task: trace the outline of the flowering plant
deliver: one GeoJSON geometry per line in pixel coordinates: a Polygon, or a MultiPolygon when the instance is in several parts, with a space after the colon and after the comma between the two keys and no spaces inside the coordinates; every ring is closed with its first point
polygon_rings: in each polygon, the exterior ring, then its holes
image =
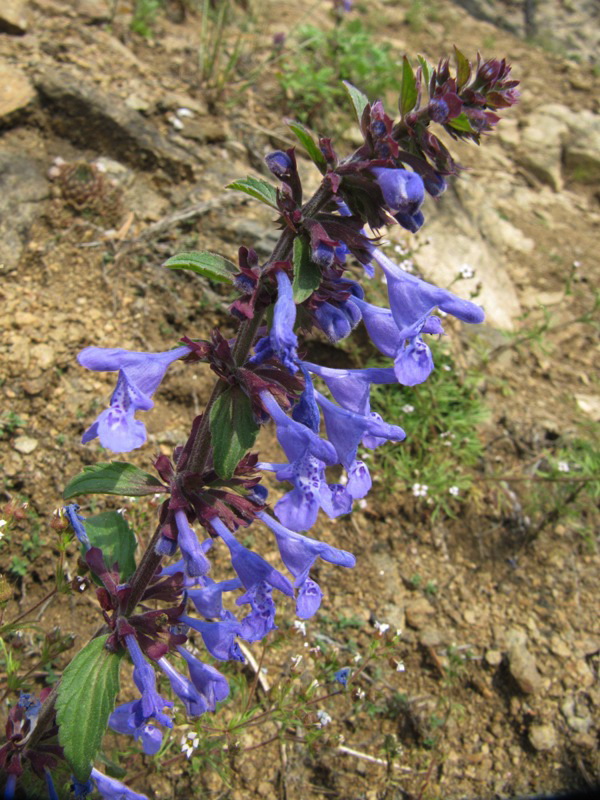
{"type": "MultiPolygon", "coordinates": [[[[65,500],[96,493],[138,497],[157,494],[162,498],[155,533],[136,566],[134,546],[116,527],[100,536],[71,502],[62,514],[79,541],[86,567],[95,581],[103,625],[67,667],[59,683],[36,699],[24,694],[11,710],[0,758],[7,800],[31,774],[45,782],[50,799],[59,796],[51,773],[66,763],[73,796],[83,798],[96,789],[104,799],[142,797],[93,767],[106,728],[134,737],[149,756],[159,752],[165,728],[172,728],[171,702],[158,692],[156,674],[162,672],[191,718],[214,710],[229,694],[228,682],[218,669],[194,656],[188,645],[200,641],[215,661],[245,660],[239,641],[258,642],[276,628],[276,599],[294,598],[297,617],[304,621],[317,613],[324,592],[310,572],[318,558],[351,569],[356,557],[343,549],[308,535],[322,511],[331,520],[348,513],[372,488],[369,468],[359,457],[359,447],[374,448],[406,438],[402,427],[370,410],[370,386],[385,384],[417,385],[435,369],[427,337],[444,333],[438,310],[473,325],[484,321],[481,307],[403,271],[378,248],[380,230],[396,223],[412,233],[422,228],[424,195],[439,196],[460,167],[430,127],[439,123],[452,138],[479,141],[499,120],[496,110],[513,105],[518,96],[506,61],[478,59],[474,68],[457,49],[454,73],[445,59],[434,69],[421,57],[416,72],[404,58],[398,121],[389,117],[380,101],[371,104],[354,86],[347,86],[363,137],[362,145],[347,158],[339,158],[329,137],[316,139],[296,121],[289,125],[323,177],[315,194],[305,201],[294,148],[270,153],[265,160],[278,185],[251,176],[230,184],[276,211],[281,234],[271,256],[262,264],[254,250],[241,246],[237,265],[211,252],[182,253],[166,261],[166,268],[187,270],[234,286],[238,293],[229,311],[239,323],[236,336],[227,339],[217,327],[207,341],[186,336],[173,348],[157,354],[88,346],[78,355],[79,364],[88,369],[118,373],[110,404],[83,433],[84,443],[97,437],[105,448],[120,454],[144,445],[147,429],[138,414],[153,409],[153,395],[170,365],[180,359],[191,369],[208,364],[218,378],[204,412],[193,420],[188,440],[169,456],[157,456],[153,475],[121,460],[90,466],[67,484],[65,500]],[[388,367],[337,370],[303,358],[302,334],[317,328],[333,343],[346,338],[361,321],[378,351],[390,359],[388,367]],[[270,530],[289,576],[243,544],[238,533],[251,526],[270,530]],[[351,268],[357,262],[367,279],[379,268],[386,279],[389,309],[371,304],[351,268]],[[273,422],[282,454],[277,462],[262,461],[252,450],[260,427],[273,422]],[[130,661],[138,698],[115,706],[123,660],[130,661]],[[232,574],[223,581],[210,578],[211,560],[228,555],[232,574]],[[268,472],[286,487],[273,504],[263,479],[268,472]],[[346,473],[343,481],[333,482],[327,469],[337,466],[346,473]],[[182,657],[187,675],[172,665],[171,656],[182,657]]],[[[335,676],[345,687],[350,671],[343,668],[335,676]]]]}

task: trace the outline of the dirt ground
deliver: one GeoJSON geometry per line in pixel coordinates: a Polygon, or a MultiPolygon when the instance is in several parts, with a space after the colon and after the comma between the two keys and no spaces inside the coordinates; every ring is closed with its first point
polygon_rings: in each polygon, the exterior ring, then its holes
{"type": "MultiPolygon", "coordinates": [[[[333,720],[314,748],[306,746],[306,730],[279,742],[274,725],[244,733],[226,774],[182,760],[175,742],[169,770],[129,756],[134,788],[156,798],[401,800],[512,797],[593,786],[600,778],[598,747],[600,628],[598,621],[598,508],[591,500],[575,519],[539,510],[534,521],[526,519],[530,468],[598,418],[598,342],[593,325],[570,322],[589,309],[598,274],[598,187],[570,182],[560,193],[565,202],[538,209],[505,202],[503,212],[536,246],[505,266],[527,317],[514,328],[541,320],[540,299],[552,308],[552,326],[539,346],[528,339],[499,351],[483,366],[473,337],[452,328],[452,347],[458,365],[477,365],[485,377],[479,385],[491,415],[480,429],[486,455],[458,518],[436,517],[406,489],[375,488],[366,508],[315,533],[358,556],[353,573],[327,566],[318,575],[327,592],[320,615],[308,624],[306,640],[293,630],[291,608],[282,613],[281,636],[264,660],[266,683],[284,672],[299,649],[325,643],[343,666],[379,640],[378,623],[400,632],[387,657],[364,671],[360,686],[366,697],[337,696],[326,704],[333,720]],[[564,296],[565,278],[574,260],[579,262],[571,295],[564,296]],[[513,482],[489,480],[499,474],[518,478],[513,482]]],[[[230,180],[259,170],[264,153],[291,141],[277,106],[273,73],[266,68],[242,96],[231,92],[216,101],[199,86],[197,64],[198,17],[189,13],[183,22],[160,13],[151,39],[132,34],[125,3],[111,22],[89,9],[103,4],[34,0],[26,36],[0,35],[0,58],[24,73],[36,90],[32,103],[0,121],[0,154],[34,187],[25,202],[32,208],[18,261],[3,266],[0,364],[2,501],[28,502],[28,514],[0,545],[0,558],[14,592],[5,619],[42,598],[55,569],[56,537],[49,524],[66,482],[86,465],[107,459],[97,442],[83,447],[79,439],[112,391],[113,375],[85,372],[74,360],[78,350],[89,345],[163,351],[182,336],[203,337],[217,324],[230,333],[226,294],[218,287],[206,288],[192,275],[163,269],[164,259],[186,249],[209,249],[234,259],[240,244],[257,247],[264,257],[273,243],[270,215],[245,198],[221,191],[230,180]],[[161,140],[142,131],[131,146],[101,116],[79,111],[65,89],[69,81],[117,100],[161,140]],[[103,170],[85,178],[55,166],[57,156],[69,164],[103,159],[103,170]],[[180,108],[189,108],[194,116],[174,124],[180,108]]],[[[592,70],[537,49],[443,2],[422,28],[406,24],[407,4],[372,2],[368,26],[403,51],[424,53],[434,62],[456,43],[465,53],[507,56],[523,86],[523,102],[512,115],[520,126],[534,107],[557,102],[597,112],[599,79],[592,70]]],[[[170,454],[210,394],[211,374],[197,371],[193,379],[176,363],[157,393],[155,409],[145,417],[150,441],[131,460],[148,469],[157,450],[170,454]]],[[[42,606],[38,623],[85,641],[98,621],[93,592],[42,606]]],[[[301,14],[295,4],[259,4],[259,24],[244,34],[249,74],[274,34],[289,29],[301,14]]],[[[459,150],[462,160],[493,189],[493,177],[476,148],[459,150]]],[[[18,641],[24,670],[34,663],[41,637],[30,629],[18,641]]],[[[139,539],[148,537],[153,523],[132,503],[125,504],[130,519],[149,521],[139,539]]],[[[330,25],[329,2],[315,5],[312,19],[330,25]]],[[[515,164],[515,180],[535,189],[537,179],[515,164]]],[[[320,653],[305,653],[306,678],[318,668],[320,653]]],[[[67,651],[53,662],[53,676],[60,675],[70,656],[67,651]]],[[[494,347],[506,340],[490,329],[482,337],[494,347]]],[[[85,514],[116,506],[95,502],[82,508],[85,514]]],[[[267,453],[274,445],[268,434],[261,443],[267,453]]],[[[34,673],[39,689],[48,675],[34,673]]]]}

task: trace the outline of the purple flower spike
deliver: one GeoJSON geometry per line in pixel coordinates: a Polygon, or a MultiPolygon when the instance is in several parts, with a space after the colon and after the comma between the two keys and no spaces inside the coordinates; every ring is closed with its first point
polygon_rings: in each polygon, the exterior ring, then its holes
{"type": "Polygon", "coordinates": [[[222,592],[235,590],[243,588],[240,579],[232,579],[216,583],[205,577],[205,579],[207,585],[199,589],[191,589],[187,591],[187,595],[194,605],[198,613],[208,619],[221,618],[224,611],[222,603],[222,592]]]}
{"type": "Polygon", "coordinates": [[[274,308],[273,322],[269,337],[271,346],[274,352],[285,366],[293,373],[298,369],[296,365],[298,340],[293,330],[296,314],[296,308],[293,298],[292,285],[286,273],[281,270],[277,272],[278,296],[274,308]]]}
{"type": "Polygon", "coordinates": [[[179,618],[179,622],[183,623],[200,633],[208,651],[218,660],[227,661],[232,659],[244,662],[244,657],[238,645],[235,641],[235,637],[241,633],[240,622],[229,612],[224,612],[224,618],[216,622],[205,622],[182,614],[179,618]]]}
{"type": "Polygon", "coordinates": [[[424,200],[424,186],[423,181],[417,173],[402,169],[396,169],[378,167],[370,169],[382,192],[385,203],[391,212],[395,214],[399,212],[412,215],[418,211],[424,200]]]}
{"type": "MultiPolygon", "coordinates": [[[[91,772],[91,777],[95,784],[98,791],[104,800],[148,800],[146,795],[135,792],[116,779],[107,776],[100,772],[94,768],[91,772]]],[[[80,795],[80,797],[85,797],[85,795],[80,795]]]]}
{"type": "Polygon", "coordinates": [[[136,411],[147,411],[153,407],[152,395],[158,387],[169,365],[174,361],[183,357],[191,352],[188,347],[183,346],[172,350],[156,354],[107,348],[88,347],[79,353],[78,360],[81,365],[89,369],[99,371],[119,371],[118,380],[110,402],[110,407],[102,412],[81,438],[84,444],[98,436],[103,446],[116,452],[127,452],[143,445],[147,438],[145,424],[134,417],[136,411]]]}
{"type": "Polygon", "coordinates": [[[208,710],[208,706],[205,699],[198,691],[190,680],[180,673],[163,657],[157,662],[162,671],[167,675],[172,689],[182,702],[186,710],[187,715],[191,717],[200,716],[208,710]]]}
{"type": "Polygon", "coordinates": [[[190,526],[184,511],[180,510],[175,512],[175,517],[178,533],[177,542],[182,553],[186,574],[191,577],[196,577],[206,575],[210,570],[210,563],[204,554],[203,550],[194,532],[190,526]]]}
{"type": "Polygon", "coordinates": [[[239,543],[219,518],[215,517],[210,523],[215,532],[221,537],[230,550],[232,565],[245,588],[249,591],[256,589],[257,585],[264,582],[276,589],[289,596],[294,596],[293,588],[288,579],[264,559],[239,543]]]}
{"type": "Polygon", "coordinates": [[[177,649],[180,654],[187,662],[190,678],[196,689],[204,698],[208,710],[212,712],[216,710],[216,703],[227,698],[229,694],[229,685],[227,679],[213,667],[203,663],[181,646],[177,646],[177,649]]]}

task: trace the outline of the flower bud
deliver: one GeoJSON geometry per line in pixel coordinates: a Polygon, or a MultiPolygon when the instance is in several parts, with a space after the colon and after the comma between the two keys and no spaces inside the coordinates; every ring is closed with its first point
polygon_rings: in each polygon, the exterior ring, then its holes
{"type": "Polygon", "coordinates": [[[402,169],[380,168],[373,168],[371,171],[375,176],[381,190],[386,205],[394,214],[400,212],[412,215],[418,211],[424,199],[424,186],[423,181],[417,173],[402,169]]]}
{"type": "Polygon", "coordinates": [[[283,151],[275,151],[265,156],[265,161],[270,171],[278,178],[285,178],[295,169],[291,159],[288,154],[283,151]]]}
{"type": "Polygon", "coordinates": [[[421,228],[424,222],[424,217],[422,212],[418,211],[414,214],[402,213],[398,213],[394,215],[395,218],[400,225],[410,232],[415,233],[421,228]]]}

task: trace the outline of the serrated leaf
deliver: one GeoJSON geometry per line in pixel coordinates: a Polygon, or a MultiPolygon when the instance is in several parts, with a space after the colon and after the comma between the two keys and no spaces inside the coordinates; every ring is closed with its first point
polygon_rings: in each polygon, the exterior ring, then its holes
{"type": "Polygon", "coordinates": [[[296,236],[294,240],[293,249],[293,262],[294,266],[293,287],[293,299],[296,304],[302,303],[305,300],[319,287],[322,275],[320,269],[310,258],[310,246],[304,237],[300,236],[296,236]]]}
{"type": "Polygon", "coordinates": [[[125,461],[112,461],[108,463],[94,464],[88,467],[84,467],[83,471],[70,480],[63,493],[63,499],[68,500],[82,494],[119,494],[125,497],[141,497],[146,494],[154,494],[167,491],[160,481],[153,475],[125,461]]]}
{"type": "Polygon", "coordinates": [[[417,101],[418,95],[416,80],[413,70],[407,57],[403,56],[403,61],[399,108],[402,118],[414,108],[417,101]]]}
{"type": "Polygon", "coordinates": [[[110,494],[126,496],[140,496],[158,493],[162,493],[167,491],[159,479],[133,465],[126,462],[108,462],[88,466],[69,482],[63,493],[63,499],[68,500],[79,495],[94,494],[110,494]]]}
{"type": "Polygon", "coordinates": [[[429,87],[429,85],[433,68],[426,59],[422,56],[418,54],[417,58],[421,67],[423,75],[423,79],[425,87],[429,87]]]}
{"type": "Polygon", "coordinates": [[[184,252],[176,255],[164,262],[163,266],[174,269],[188,270],[217,282],[233,283],[233,276],[239,272],[238,267],[231,261],[217,254],[207,251],[195,251],[193,252],[184,252]]]}
{"type": "Polygon", "coordinates": [[[85,782],[89,777],[95,757],[100,747],[110,714],[114,709],[119,686],[119,670],[122,654],[111,653],[104,648],[109,634],[92,640],[79,652],[63,672],[56,704],[60,744],[76,778],[85,782]]]}
{"type": "Polygon", "coordinates": [[[237,386],[224,390],[213,406],[210,413],[210,426],[214,465],[217,474],[224,479],[228,479],[232,477],[238,464],[245,454],[254,444],[259,427],[254,418],[249,398],[237,386]]]}
{"type": "Polygon", "coordinates": [[[134,555],[137,545],[134,533],[128,523],[121,514],[116,511],[108,511],[86,518],[85,523],[85,529],[92,546],[100,548],[103,552],[105,563],[108,568],[112,568],[115,562],[118,564],[121,581],[124,582],[134,573],[136,566],[134,555]]]}
{"type": "Polygon", "coordinates": [[[454,118],[447,123],[446,124],[455,129],[459,131],[469,132],[470,133],[474,131],[469,120],[465,112],[461,112],[458,116],[454,118]]]}
{"type": "Polygon", "coordinates": [[[471,66],[468,60],[460,50],[454,46],[457,75],[456,74],[457,84],[457,90],[460,92],[468,82],[471,74],[471,66]]]}
{"type": "Polygon", "coordinates": [[[261,179],[258,179],[248,175],[245,179],[239,179],[226,186],[226,188],[241,191],[268,205],[276,210],[279,210],[277,204],[277,191],[273,185],[261,179]]]}
{"type": "Polygon", "coordinates": [[[318,168],[323,172],[326,170],[327,163],[320,149],[310,133],[301,123],[294,121],[287,121],[288,126],[292,131],[306,151],[308,155],[318,168]]]}
{"type": "Polygon", "coordinates": [[[364,108],[369,104],[368,98],[348,81],[343,81],[345,87],[354,106],[359,125],[361,125],[364,108]]]}

